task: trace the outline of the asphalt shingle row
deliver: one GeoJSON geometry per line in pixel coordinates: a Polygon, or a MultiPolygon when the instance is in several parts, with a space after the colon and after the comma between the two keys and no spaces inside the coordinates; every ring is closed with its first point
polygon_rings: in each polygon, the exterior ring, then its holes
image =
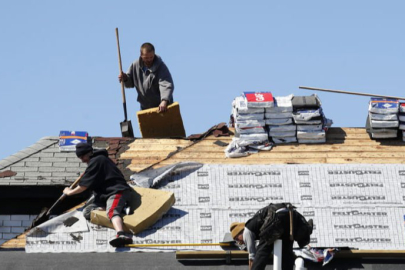
{"type": "Polygon", "coordinates": [[[0,185],[68,185],[74,181],[86,168],[86,164],[83,164],[76,156],[74,152],[60,152],[58,144],[59,138],[57,137],[46,137],[41,139],[33,145],[15,154],[0,161],[0,173],[9,170],[18,174],[14,176],[0,178],[0,185]]]}

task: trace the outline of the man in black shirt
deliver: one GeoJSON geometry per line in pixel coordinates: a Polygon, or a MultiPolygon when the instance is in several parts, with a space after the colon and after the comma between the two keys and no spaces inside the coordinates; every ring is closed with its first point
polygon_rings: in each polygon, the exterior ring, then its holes
{"type": "Polygon", "coordinates": [[[273,250],[273,244],[275,240],[282,239],[282,270],[292,270],[294,263],[293,244],[296,240],[301,248],[309,243],[312,232],[312,220],[307,221],[300,213],[296,211],[294,206],[289,203],[280,203],[278,204],[271,204],[261,209],[250,219],[245,223],[233,222],[230,227],[232,237],[235,241],[245,245],[249,254],[249,270],[265,269],[269,256],[273,250]],[[255,241],[259,240],[257,247],[255,241]]]}
{"type": "Polygon", "coordinates": [[[93,202],[85,206],[83,212],[86,219],[90,219],[90,215],[91,211],[97,208],[105,209],[108,217],[111,221],[117,233],[116,237],[109,242],[113,247],[121,247],[127,244],[132,244],[132,238],[125,235],[123,228],[122,212],[125,206],[129,206],[133,213],[136,193],[127,183],[121,172],[108,156],[108,152],[104,150],[93,151],[93,149],[88,143],[80,143],[76,145],[76,155],[84,163],[89,164],[77,187],[73,189],[65,188],[63,192],[68,196],[78,194],[88,189],[93,191],[94,198],[93,202]]]}

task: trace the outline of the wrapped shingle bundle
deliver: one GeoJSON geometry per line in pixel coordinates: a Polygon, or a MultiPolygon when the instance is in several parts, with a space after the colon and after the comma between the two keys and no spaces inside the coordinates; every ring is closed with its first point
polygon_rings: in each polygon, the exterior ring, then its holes
{"type": "Polygon", "coordinates": [[[398,114],[399,122],[399,129],[401,130],[405,130],[405,103],[400,103],[399,110],[399,116],[398,114]]]}
{"type": "Polygon", "coordinates": [[[235,98],[232,104],[232,114],[231,119],[233,119],[233,125],[235,128],[235,136],[232,141],[225,150],[226,157],[230,157],[230,158],[246,156],[259,150],[270,150],[272,146],[269,141],[267,133],[265,129],[264,111],[266,106],[273,106],[273,98],[270,92],[262,95],[261,94],[257,97],[258,101],[248,101],[245,95],[241,96],[235,98]]]}
{"type": "Polygon", "coordinates": [[[271,92],[244,92],[243,94],[247,102],[248,109],[249,108],[266,108],[273,107],[274,105],[274,99],[271,92]]]}
{"type": "Polygon", "coordinates": [[[332,124],[332,120],[326,118],[324,114],[321,106],[321,102],[319,98],[316,94],[309,96],[296,96],[292,99],[293,109],[293,117],[294,121],[297,126],[297,138],[299,143],[326,143],[326,132],[332,124]]]}
{"type": "Polygon", "coordinates": [[[396,138],[398,134],[397,130],[399,126],[398,116],[399,106],[399,102],[397,99],[375,98],[371,98],[369,105],[369,113],[366,125],[368,131],[372,138],[378,139],[385,138],[396,138]]]}
{"type": "Polygon", "coordinates": [[[398,132],[397,128],[374,128],[371,126],[371,122],[370,115],[368,115],[366,123],[366,131],[370,134],[371,138],[376,139],[392,138],[396,138],[398,134],[398,132]]]}
{"type": "Polygon", "coordinates": [[[269,137],[277,144],[288,143],[292,143],[297,141],[296,134],[296,126],[293,121],[292,116],[293,109],[292,105],[292,101],[293,95],[287,95],[289,96],[275,97],[274,106],[269,108],[265,108],[265,122],[269,133],[269,137]]]}

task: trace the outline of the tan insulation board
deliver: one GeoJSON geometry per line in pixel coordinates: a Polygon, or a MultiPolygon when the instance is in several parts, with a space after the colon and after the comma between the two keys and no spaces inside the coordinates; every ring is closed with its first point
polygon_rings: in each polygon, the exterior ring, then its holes
{"type": "Polygon", "coordinates": [[[153,108],[137,112],[138,121],[141,134],[143,138],[162,138],[181,137],[185,137],[186,135],[180,111],[180,107],[178,101],[168,106],[168,110],[163,113],[158,113],[157,108],[153,108]]]}
{"type": "MultiPolygon", "coordinates": [[[[153,189],[134,187],[134,189],[140,196],[139,207],[135,209],[134,213],[131,215],[124,216],[123,220],[124,224],[124,231],[136,234],[141,232],[158,221],[175,203],[174,193],[165,191],[153,189]]],[[[113,228],[112,224],[108,218],[105,211],[96,210],[91,212],[91,222],[95,224],[111,228],[113,228]]]]}

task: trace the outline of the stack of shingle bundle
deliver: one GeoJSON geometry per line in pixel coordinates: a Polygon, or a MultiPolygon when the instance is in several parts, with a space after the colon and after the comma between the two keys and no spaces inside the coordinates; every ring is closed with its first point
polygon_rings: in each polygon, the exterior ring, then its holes
{"type": "Polygon", "coordinates": [[[400,103],[399,110],[399,129],[402,131],[403,141],[405,141],[405,103],[400,103]]]}
{"type": "Polygon", "coordinates": [[[396,99],[378,98],[371,98],[369,105],[369,113],[368,117],[367,130],[371,135],[372,138],[396,138],[398,134],[398,129],[399,123],[398,119],[399,103],[400,102],[396,99]]]}
{"type": "Polygon", "coordinates": [[[266,107],[275,105],[271,93],[257,93],[245,92],[243,96],[236,97],[232,104],[232,117],[234,122],[235,132],[235,136],[232,142],[225,151],[227,157],[237,157],[246,156],[250,153],[260,150],[270,150],[271,148],[265,128],[264,112],[266,107]]]}
{"type": "Polygon", "coordinates": [[[326,132],[325,132],[332,123],[331,120],[326,118],[324,114],[321,106],[321,102],[319,98],[316,94],[309,96],[297,96],[293,97],[292,101],[293,109],[293,117],[294,121],[297,126],[297,138],[299,143],[326,143],[326,132]]]}
{"type": "Polygon", "coordinates": [[[293,121],[292,115],[293,111],[292,102],[293,95],[282,97],[275,97],[274,106],[272,107],[266,107],[265,112],[265,122],[268,130],[269,136],[276,144],[288,143],[292,143],[297,141],[296,132],[296,126],[293,121]]]}

